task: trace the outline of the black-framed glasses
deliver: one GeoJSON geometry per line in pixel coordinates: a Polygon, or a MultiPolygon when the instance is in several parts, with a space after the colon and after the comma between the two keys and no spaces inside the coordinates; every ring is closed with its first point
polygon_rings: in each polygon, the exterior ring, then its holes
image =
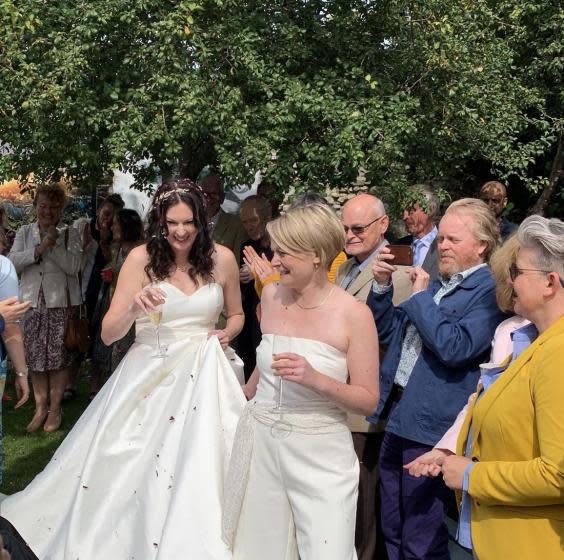
{"type": "Polygon", "coordinates": [[[346,235],[346,232],[347,234],[349,230],[355,235],[360,235],[364,233],[366,229],[376,222],[380,220],[386,216],[386,214],[383,215],[375,219],[369,223],[363,226],[357,225],[348,227],[350,226],[343,225],[344,230],[346,235]]]}
{"type": "MultiPolygon", "coordinates": [[[[538,269],[519,268],[514,262],[509,268],[509,275],[512,281],[514,281],[520,275],[525,272],[535,272],[548,274],[554,271],[538,269]]],[[[564,280],[560,277],[560,283],[564,288],[564,280]]]]}

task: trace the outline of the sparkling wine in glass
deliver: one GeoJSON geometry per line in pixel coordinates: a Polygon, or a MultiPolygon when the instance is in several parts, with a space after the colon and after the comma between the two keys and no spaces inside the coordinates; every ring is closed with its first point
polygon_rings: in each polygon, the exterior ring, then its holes
{"type": "MultiPolygon", "coordinates": [[[[157,343],[157,350],[153,357],[158,358],[163,358],[167,357],[167,351],[166,347],[161,345],[160,338],[160,327],[162,319],[162,304],[160,305],[155,305],[153,310],[148,312],[148,316],[155,330],[157,343]]],[[[154,284],[155,287],[158,287],[158,284],[154,284]]]]}
{"type": "MultiPolygon", "coordinates": [[[[284,439],[288,437],[293,430],[291,423],[284,419],[284,415],[288,408],[284,406],[284,399],[283,395],[285,382],[280,375],[278,378],[278,389],[276,405],[273,410],[278,416],[271,426],[271,435],[276,439],[284,439]]],[[[275,356],[283,352],[291,352],[291,338],[274,334],[272,336],[272,349],[273,361],[275,361],[275,356]]]]}

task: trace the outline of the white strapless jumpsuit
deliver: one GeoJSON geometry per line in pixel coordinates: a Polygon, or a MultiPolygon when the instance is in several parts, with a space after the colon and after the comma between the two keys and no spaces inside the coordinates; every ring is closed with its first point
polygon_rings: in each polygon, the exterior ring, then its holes
{"type": "Polygon", "coordinates": [[[314,369],[342,382],[346,382],[348,374],[345,354],[322,341],[266,334],[257,351],[257,365],[260,371],[260,379],[255,399],[248,403],[237,428],[226,487],[223,529],[226,542],[232,546],[235,560],[349,560],[356,559],[354,541],[359,469],[345,412],[317,392],[287,380],[283,381],[283,421],[292,427],[284,439],[273,436],[273,426],[281,417],[275,409],[279,393],[279,379],[271,370],[273,340],[276,336],[276,352],[288,351],[305,356],[314,369]]]}

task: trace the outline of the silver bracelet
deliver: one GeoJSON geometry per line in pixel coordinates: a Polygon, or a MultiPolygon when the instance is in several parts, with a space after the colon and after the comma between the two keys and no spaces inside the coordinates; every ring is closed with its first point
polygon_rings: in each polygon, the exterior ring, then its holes
{"type": "Polygon", "coordinates": [[[16,371],[15,374],[18,377],[27,377],[28,375],[28,370],[24,370],[26,371],[16,371]]]}

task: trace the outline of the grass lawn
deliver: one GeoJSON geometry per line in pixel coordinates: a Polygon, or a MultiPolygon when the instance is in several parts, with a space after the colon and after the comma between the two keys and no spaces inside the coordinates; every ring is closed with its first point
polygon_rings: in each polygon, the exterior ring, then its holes
{"type": "Polygon", "coordinates": [[[61,429],[56,432],[48,434],[41,429],[34,433],[29,434],[24,430],[33,416],[34,408],[33,397],[20,409],[14,411],[15,395],[13,387],[13,380],[10,376],[6,385],[6,391],[14,400],[2,403],[3,443],[3,482],[0,486],[0,492],[6,494],[12,494],[24,488],[47,464],[60,444],[73,426],[88,404],[88,388],[86,380],[80,379],[78,385],[78,394],[75,399],[63,405],[63,419],[61,429]]]}

